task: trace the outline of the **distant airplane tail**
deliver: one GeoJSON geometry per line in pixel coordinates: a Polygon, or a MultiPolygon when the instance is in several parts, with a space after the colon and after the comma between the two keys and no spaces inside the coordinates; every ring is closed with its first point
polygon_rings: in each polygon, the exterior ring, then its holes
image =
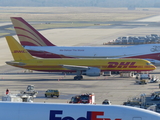
{"type": "Polygon", "coordinates": [[[12,22],[16,32],[21,44],[23,45],[21,46],[56,46],[53,44],[48,40],[41,34],[28,23],[22,18],[20,17],[12,17],[10,18],[12,22]]]}
{"type": "Polygon", "coordinates": [[[10,50],[15,61],[18,60],[19,61],[23,60],[27,60],[34,59],[28,52],[28,51],[23,48],[12,36],[6,36],[6,39],[8,43],[10,50]]]}

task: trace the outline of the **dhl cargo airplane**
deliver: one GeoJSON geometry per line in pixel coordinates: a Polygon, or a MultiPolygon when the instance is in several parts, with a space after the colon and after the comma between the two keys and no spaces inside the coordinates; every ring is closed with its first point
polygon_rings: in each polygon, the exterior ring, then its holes
{"type": "Polygon", "coordinates": [[[11,17],[11,20],[18,36],[20,41],[22,45],[23,46],[29,51],[31,55],[38,57],[45,58],[137,58],[149,60],[151,62],[155,65],[158,66],[160,65],[160,45],[158,44],[152,44],[138,45],[126,47],[87,47],[81,46],[83,47],[77,47],[73,46],[73,47],[56,46],[53,44],[42,35],[29,24],[23,19],[20,17],[11,17]]]}
{"type": "Polygon", "coordinates": [[[20,102],[22,103],[10,102],[0,102],[0,120],[160,120],[160,114],[153,111],[147,110],[140,108],[118,105],[99,105],[75,104],[62,104],[42,103],[28,103],[20,102]]]}
{"type": "Polygon", "coordinates": [[[32,70],[40,71],[55,72],[77,72],[77,76],[74,77],[74,79],[79,79],[79,80],[83,78],[82,75],[93,76],[100,76],[101,74],[101,72],[108,71],[150,71],[155,69],[156,67],[148,61],[147,60],[139,59],[92,59],[77,59],[67,58],[61,59],[63,58],[57,59],[38,59],[33,57],[29,54],[27,50],[26,50],[11,36],[6,36],[6,39],[10,48],[14,61],[5,62],[8,64],[13,66],[27,69],[32,70]]]}

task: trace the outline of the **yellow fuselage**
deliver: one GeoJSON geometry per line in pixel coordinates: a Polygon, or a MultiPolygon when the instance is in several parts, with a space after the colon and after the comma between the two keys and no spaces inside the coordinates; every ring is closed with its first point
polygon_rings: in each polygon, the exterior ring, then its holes
{"type": "Polygon", "coordinates": [[[70,65],[81,66],[96,67],[100,69],[102,71],[150,71],[155,69],[156,67],[149,62],[145,60],[139,59],[32,59],[30,60],[22,60],[11,62],[6,63],[8,64],[17,67],[19,67],[32,70],[41,71],[58,72],[67,72],[74,71],[62,67],[62,65],[70,65]],[[14,64],[14,62],[21,63],[19,64],[14,64]]]}

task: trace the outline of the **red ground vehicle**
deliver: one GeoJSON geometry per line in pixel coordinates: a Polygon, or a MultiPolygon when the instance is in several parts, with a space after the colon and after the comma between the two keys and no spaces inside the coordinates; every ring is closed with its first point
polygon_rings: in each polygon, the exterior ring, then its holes
{"type": "Polygon", "coordinates": [[[90,94],[87,93],[85,94],[77,95],[71,98],[71,101],[68,103],[76,103],[79,104],[77,103],[88,104],[95,104],[95,98],[94,93],[88,93],[90,94]]]}

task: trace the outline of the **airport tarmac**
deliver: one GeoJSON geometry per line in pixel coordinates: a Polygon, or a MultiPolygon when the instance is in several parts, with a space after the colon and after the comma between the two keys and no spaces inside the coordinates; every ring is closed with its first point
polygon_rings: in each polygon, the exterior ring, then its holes
{"type": "MultiPolygon", "coordinates": [[[[0,95],[1,97],[7,88],[11,91],[20,90],[25,90],[27,85],[31,84],[35,85],[36,89],[39,93],[37,97],[33,102],[46,102],[65,103],[70,100],[71,97],[77,94],[88,93],[95,93],[96,99],[96,104],[101,104],[104,99],[108,99],[114,104],[121,104],[129,98],[133,97],[138,96],[143,93],[151,93],[160,90],[157,83],[150,83],[146,85],[135,85],[135,78],[121,78],[117,75],[109,77],[103,77],[105,76],[97,77],[84,77],[84,80],[73,80],[74,75],[69,75],[65,76],[61,74],[51,73],[41,73],[37,72],[29,73],[24,73],[23,69],[16,68],[6,65],[5,66],[5,62],[13,59],[7,44],[5,38],[0,38],[0,48],[1,48],[0,52],[1,56],[0,67],[0,89],[1,93],[0,95]],[[60,98],[45,98],[44,93],[48,88],[54,89],[58,89],[60,92],[60,98]]],[[[55,45],[62,46],[103,46],[102,44],[109,41],[121,36],[142,36],[150,34],[159,34],[160,29],[159,27],[147,26],[148,25],[142,26],[120,26],[116,26],[108,27],[100,26],[81,28],[80,29],[76,28],[68,29],[70,28],[60,29],[52,29],[41,31],[40,32],[55,45]]],[[[158,70],[150,73],[156,74],[156,76],[160,77],[159,72],[160,69],[156,69],[158,70]]],[[[14,36],[17,40],[19,39],[15,36],[14,36]]]]}
{"type": "MultiPolygon", "coordinates": [[[[128,100],[129,98],[138,97],[139,97],[139,95],[143,93],[150,94],[153,92],[158,91],[160,90],[158,84],[159,83],[149,83],[146,85],[140,85],[135,83],[136,78],[122,78],[121,79],[119,75],[108,76],[94,77],[90,77],[84,76],[84,80],[73,80],[73,75],[66,75],[59,73],[48,73],[38,72],[28,73],[30,72],[24,73],[24,69],[16,68],[6,65],[0,67],[0,89],[1,93],[0,96],[2,96],[7,88],[12,92],[12,91],[25,90],[27,86],[31,84],[35,85],[35,89],[39,92],[37,96],[38,97],[34,99],[34,102],[44,102],[63,103],[67,103],[70,99],[73,96],[78,94],[89,93],[94,93],[96,97],[96,104],[101,104],[104,99],[109,99],[112,103],[113,104],[123,104],[123,102],[128,100]],[[61,92],[59,98],[45,98],[44,94],[47,89],[57,89],[61,92]]],[[[158,72],[160,69],[150,73],[157,75],[155,76],[160,77],[159,72],[158,72]]]]}

